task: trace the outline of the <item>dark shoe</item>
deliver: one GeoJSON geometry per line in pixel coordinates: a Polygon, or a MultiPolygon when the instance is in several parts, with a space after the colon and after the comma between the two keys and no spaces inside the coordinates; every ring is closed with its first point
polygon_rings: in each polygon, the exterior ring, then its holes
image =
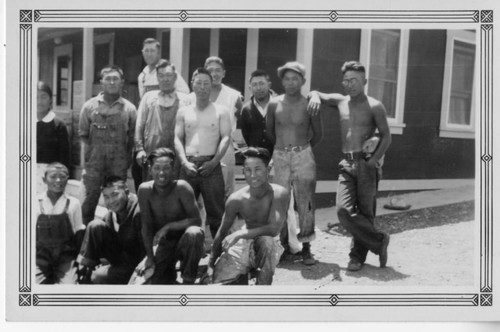
{"type": "Polygon", "coordinates": [[[347,270],[350,271],[358,271],[362,269],[363,265],[363,263],[356,260],[351,259],[348,264],[347,266],[347,270]]]}
{"type": "Polygon", "coordinates": [[[86,266],[80,265],[77,272],[77,283],[80,284],[92,284],[91,279],[92,274],[93,270],[92,268],[86,266]]]}
{"type": "Polygon", "coordinates": [[[388,247],[390,239],[390,238],[389,234],[384,234],[384,239],[383,237],[382,245],[380,250],[379,257],[380,267],[382,268],[386,267],[386,265],[388,257],[388,247]]]}
{"type": "Polygon", "coordinates": [[[315,258],[314,260],[314,258],[310,251],[306,251],[302,252],[302,261],[304,265],[309,265],[307,266],[314,265],[318,262],[315,258]]]}

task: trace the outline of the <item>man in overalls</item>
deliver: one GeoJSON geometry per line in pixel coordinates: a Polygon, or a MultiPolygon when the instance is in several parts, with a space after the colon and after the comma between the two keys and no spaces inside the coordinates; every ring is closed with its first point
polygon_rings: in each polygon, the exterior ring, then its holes
{"type": "Polygon", "coordinates": [[[101,71],[101,80],[102,92],[97,96],[87,101],[83,106],[80,114],[79,135],[85,146],[83,181],[86,191],[82,207],[83,221],[85,225],[94,219],[94,215],[100,194],[100,188],[106,176],[117,175],[126,181],[127,176],[127,170],[131,163],[134,140],[134,134],[137,112],[135,107],[132,103],[121,97],[121,92],[124,82],[122,69],[116,66],[106,66],[101,71]]]}
{"type": "MultiPolygon", "coordinates": [[[[164,147],[174,150],[175,124],[175,119],[179,108],[185,105],[186,94],[175,91],[175,85],[178,75],[174,65],[167,60],[161,59],[156,66],[156,71],[160,89],[147,92],[142,99],[138,109],[137,123],[135,131],[135,149],[137,153],[136,158],[137,164],[142,167],[142,181],[147,181],[151,179],[148,166],[145,162],[148,155],[157,148],[164,147]]],[[[174,165],[174,176],[177,180],[179,173],[180,165],[177,159],[174,165]]]]}
{"type": "Polygon", "coordinates": [[[75,263],[77,242],[75,235],[85,228],[82,222],[81,207],[78,199],[65,195],[64,191],[69,177],[68,169],[62,164],[58,162],[48,164],[43,180],[47,186],[47,191],[39,196],[35,205],[37,219],[36,228],[36,272],[35,276],[37,284],[74,284],[76,280],[76,270],[75,263]]]}

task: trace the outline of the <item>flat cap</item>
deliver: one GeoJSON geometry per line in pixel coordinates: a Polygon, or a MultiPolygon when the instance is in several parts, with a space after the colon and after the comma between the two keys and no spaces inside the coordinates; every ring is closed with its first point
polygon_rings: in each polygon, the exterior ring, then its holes
{"type": "Polygon", "coordinates": [[[287,70],[291,70],[296,72],[300,74],[304,79],[305,77],[306,71],[305,66],[298,62],[294,61],[295,62],[288,62],[284,65],[283,66],[278,68],[277,70],[278,76],[282,79],[284,74],[287,70]]]}

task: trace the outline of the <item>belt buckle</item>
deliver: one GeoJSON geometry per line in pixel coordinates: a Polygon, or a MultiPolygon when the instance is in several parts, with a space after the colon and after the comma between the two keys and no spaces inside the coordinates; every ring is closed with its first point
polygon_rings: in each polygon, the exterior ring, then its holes
{"type": "Polygon", "coordinates": [[[295,146],[291,148],[291,151],[295,152],[299,152],[301,151],[301,147],[299,146],[295,146]]]}

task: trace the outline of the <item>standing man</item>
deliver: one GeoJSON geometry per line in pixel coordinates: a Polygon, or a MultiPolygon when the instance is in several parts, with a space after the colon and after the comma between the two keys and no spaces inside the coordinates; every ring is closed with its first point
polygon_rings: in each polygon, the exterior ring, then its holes
{"type": "MultiPolygon", "coordinates": [[[[237,123],[237,116],[241,112],[242,104],[242,97],[240,92],[225,85],[221,82],[225,76],[225,66],[223,61],[220,57],[212,56],[206,59],[204,67],[211,74],[212,80],[212,87],[210,93],[210,101],[217,104],[223,105],[229,112],[229,116],[231,125],[230,144],[222,160],[222,169],[225,186],[225,200],[234,191],[235,183],[234,171],[235,165],[235,152],[233,144],[233,137],[236,131],[237,123]]],[[[195,94],[190,94],[190,102],[194,103],[196,98],[195,94]]]]}
{"type": "Polygon", "coordinates": [[[252,93],[250,100],[243,105],[239,122],[239,127],[240,127],[247,146],[252,147],[261,147],[267,149],[272,156],[274,145],[268,138],[266,131],[266,119],[268,106],[272,96],[270,88],[271,88],[271,82],[268,74],[263,70],[258,69],[251,73],[249,83],[249,87],[252,93]]]}
{"type": "Polygon", "coordinates": [[[94,215],[100,194],[100,188],[106,176],[116,175],[126,181],[127,175],[127,170],[131,163],[137,112],[135,106],[127,100],[120,96],[124,81],[122,69],[116,66],[106,66],[100,71],[102,91],[99,95],[87,101],[83,106],[80,114],[79,129],[79,135],[85,146],[85,154],[83,180],[86,192],[82,207],[83,220],[85,225],[94,219],[94,215]]]}
{"type": "MultiPolygon", "coordinates": [[[[184,101],[187,95],[180,92],[175,92],[175,84],[178,76],[174,65],[167,60],[161,59],[156,66],[156,73],[160,90],[153,90],[146,93],[141,100],[138,111],[137,123],[135,131],[135,138],[136,160],[137,164],[143,168],[142,177],[143,181],[150,179],[149,170],[148,166],[145,162],[148,155],[154,150],[159,147],[167,147],[174,151],[175,121],[178,109],[184,105],[184,101]]],[[[174,177],[178,177],[180,165],[176,161],[174,169],[174,177]]]]}
{"type": "MultiPolygon", "coordinates": [[[[142,53],[146,66],[138,77],[138,83],[139,95],[141,99],[149,91],[156,90],[160,90],[160,83],[158,79],[157,71],[156,67],[160,60],[161,56],[161,45],[155,38],[148,38],[144,40],[143,45],[142,53]]],[[[143,169],[142,164],[132,163],[131,172],[133,177],[136,191],[141,182],[147,180],[143,176],[143,169]]],[[[189,88],[187,84],[181,76],[177,74],[177,78],[174,84],[175,90],[182,93],[187,94],[189,93],[189,88]]],[[[137,155],[140,151],[135,151],[134,155],[134,159],[137,160],[137,155]]]]}
{"type": "Polygon", "coordinates": [[[317,111],[322,99],[338,107],[340,119],[343,159],[339,165],[340,169],[337,196],[337,212],[341,225],[353,235],[353,244],[349,255],[350,259],[347,267],[348,271],[358,271],[363,267],[368,251],[379,255],[380,267],[386,267],[388,255],[387,250],[389,242],[389,235],[378,231],[374,226],[376,199],[381,163],[382,158],[391,143],[391,136],[388,124],[384,105],[379,101],[365,94],[364,88],[367,82],[365,67],[357,61],[348,61],[342,67],[343,79],[342,83],[348,96],[336,94],[325,94],[314,91],[310,93],[310,108],[317,111]],[[364,147],[369,144],[377,129],[380,140],[374,153],[367,154],[364,147]]]}
{"type": "Polygon", "coordinates": [[[79,284],[127,284],[135,268],[144,256],[145,252],[141,236],[141,221],[137,196],[129,192],[126,182],[118,176],[109,176],[104,181],[102,188],[102,193],[108,212],[103,220],[95,219],[88,224],[77,261],[79,265],[79,284]],[[106,259],[110,264],[100,266],[96,269],[102,258],[106,259]]]}
{"type": "Polygon", "coordinates": [[[180,260],[181,276],[184,284],[193,284],[196,279],[199,261],[204,253],[204,232],[201,228],[201,220],[192,188],[185,180],[175,180],[173,172],[174,161],[176,157],[174,152],[167,148],[157,148],[148,157],[148,161],[151,165],[152,181],[142,183],[139,188],[138,197],[141,210],[142,228],[142,233],[147,256],[145,263],[138,268],[138,274],[143,275],[145,271],[150,269],[154,270],[150,280],[151,284],[175,284],[177,277],[175,263],[180,260]]]}
{"type": "Polygon", "coordinates": [[[247,186],[232,194],[227,201],[225,212],[222,223],[215,237],[209,262],[209,275],[213,274],[212,282],[217,283],[229,283],[248,273],[252,269],[258,269],[257,285],[271,285],[275,269],[283,252],[278,236],[287,216],[287,210],[290,197],[288,192],[284,187],[269,183],[269,163],[271,158],[267,149],[250,147],[243,154],[245,160],[243,169],[247,186]],[[240,229],[239,225],[235,225],[235,220],[240,218],[244,220],[244,227],[240,229]]]}
{"type": "Polygon", "coordinates": [[[210,93],[212,89],[212,75],[204,68],[197,68],[193,74],[192,86],[196,99],[196,103],[182,108],[178,111],[175,130],[175,146],[181,165],[180,178],[186,180],[193,188],[197,199],[201,192],[203,198],[207,215],[207,221],[213,238],[220,225],[224,210],[224,184],[220,162],[230,143],[231,126],[227,109],[223,106],[210,101],[210,93]]]}
{"type": "MultiPolygon", "coordinates": [[[[300,231],[297,236],[299,241],[303,243],[302,254],[303,264],[312,265],[316,262],[311,253],[310,242],[315,239],[315,207],[314,196],[316,185],[316,165],[312,149],[322,138],[322,125],[320,116],[310,116],[307,111],[307,100],[301,93],[301,89],[305,82],[305,67],[297,62],[288,62],[277,70],[286,93],[280,96],[269,106],[267,120],[267,132],[271,140],[275,142],[273,157],[275,172],[275,182],[290,190],[293,188],[293,192],[298,212],[300,231]]],[[[286,247],[286,235],[295,237],[294,231],[290,232],[284,227],[281,234],[282,240],[286,247]]]]}
{"type": "MultiPolygon", "coordinates": [[[[146,66],[138,77],[139,96],[142,98],[146,92],[153,90],[160,90],[159,83],[157,79],[156,66],[161,58],[161,45],[155,38],[151,38],[144,39],[142,53],[146,66]]],[[[187,94],[189,93],[189,87],[183,78],[179,75],[175,85],[175,90],[187,94]]]]}

